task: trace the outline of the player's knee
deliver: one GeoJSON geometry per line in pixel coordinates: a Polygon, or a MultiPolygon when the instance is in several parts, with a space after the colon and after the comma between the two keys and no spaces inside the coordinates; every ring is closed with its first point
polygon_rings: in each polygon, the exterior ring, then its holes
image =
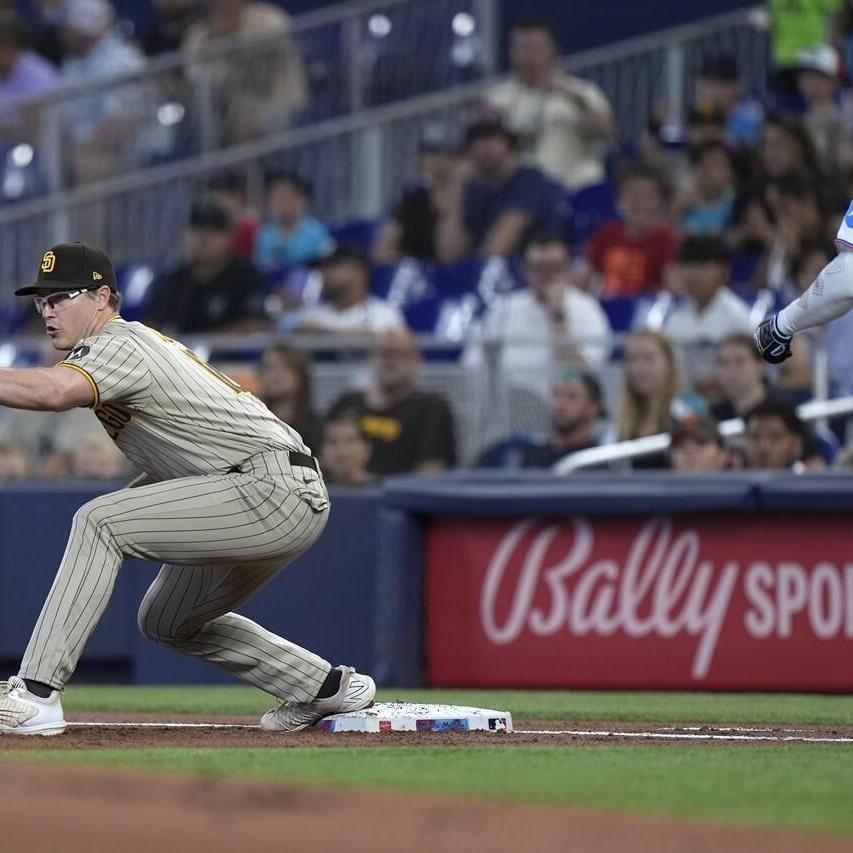
{"type": "Polygon", "coordinates": [[[137,613],[137,623],[140,631],[145,638],[163,645],[172,645],[174,638],[160,626],[162,611],[160,608],[154,608],[147,602],[144,599],[137,613]]]}
{"type": "Polygon", "coordinates": [[[193,634],[192,630],[183,623],[178,623],[173,620],[165,623],[163,619],[163,608],[143,600],[137,615],[137,623],[140,631],[144,637],[164,646],[178,647],[193,634]]]}
{"type": "Polygon", "coordinates": [[[73,527],[80,529],[90,526],[100,530],[103,529],[108,529],[109,513],[108,507],[104,498],[109,496],[103,496],[92,500],[82,505],[76,512],[73,519],[73,527]]]}

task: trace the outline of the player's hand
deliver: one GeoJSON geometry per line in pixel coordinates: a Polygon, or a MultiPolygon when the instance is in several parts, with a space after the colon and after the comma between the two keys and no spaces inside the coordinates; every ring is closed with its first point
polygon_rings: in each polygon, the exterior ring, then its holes
{"type": "Polygon", "coordinates": [[[754,332],[754,341],[757,349],[764,360],[772,364],[779,364],[792,356],[791,345],[791,337],[783,334],[779,331],[775,314],[762,322],[754,332]]]}

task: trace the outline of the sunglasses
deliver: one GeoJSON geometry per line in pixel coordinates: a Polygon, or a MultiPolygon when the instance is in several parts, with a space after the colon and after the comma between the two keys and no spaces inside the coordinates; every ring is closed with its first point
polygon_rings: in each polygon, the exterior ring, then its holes
{"type": "Polygon", "coordinates": [[[43,314],[45,308],[48,307],[52,310],[60,310],[78,296],[86,292],[90,288],[55,293],[47,296],[34,296],[34,302],[36,310],[39,315],[43,314]]]}

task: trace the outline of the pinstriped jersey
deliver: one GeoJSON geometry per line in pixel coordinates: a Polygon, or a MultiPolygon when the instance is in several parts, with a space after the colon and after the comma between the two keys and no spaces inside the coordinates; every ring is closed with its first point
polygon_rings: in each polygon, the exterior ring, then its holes
{"type": "Polygon", "coordinates": [[[140,469],[161,479],[223,472],[258,453],[284,449],[309,452],[297,432],[279,420],[261,401],[200,359],[190,349],[140,323],[117,319],[108,323],[100,332],[79,342],[59,365],[78,371],[90,381],[95,397],[92,407],[97,418],[124,454],[140,469]]]}

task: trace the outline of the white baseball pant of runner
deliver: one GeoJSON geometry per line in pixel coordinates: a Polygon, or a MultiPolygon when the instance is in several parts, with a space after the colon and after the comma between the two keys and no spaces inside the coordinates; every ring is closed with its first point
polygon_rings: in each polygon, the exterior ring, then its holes
{"type": "Polygon", "coordinates": [[[104,495],[85,504],[75,513],[67,548],[21,664],[20,676],[61,689],[73,673],[86,642],[105,609],[125,556],[165,563],[143,599],[139,612],[139,626],[145,636],[173,650],[204,659],[284,701],[312,701],[330,670],[331,663],[231,611],[250,598],[317,540],[328,520],[329,499],[321,477],[313,468],[291,465],[286,451],[275,451],[252,456],[237,472],[181,478],[104,495]]]}

